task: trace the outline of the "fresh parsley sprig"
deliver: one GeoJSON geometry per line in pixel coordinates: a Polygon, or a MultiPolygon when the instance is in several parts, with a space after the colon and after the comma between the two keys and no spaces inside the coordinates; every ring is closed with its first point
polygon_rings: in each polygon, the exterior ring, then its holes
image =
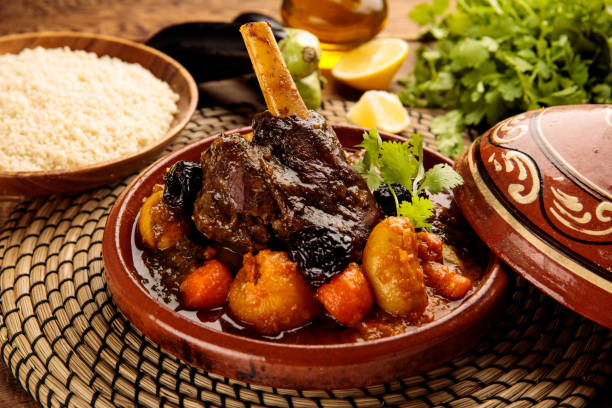
{"type": "Polygon", "coordinates": [[[468,126],[484,129],[513,114],[546,106],[591,103],[612,104],[612,0],[458,0],[455,7],[449,8],[449,0],[434,0],[416,6],[408,15],[420,25],[427,27],[428,37],[437,40],[434,44],[427,44],[417,50],[415,68],[411,76],[399,81],[406,86],[399,96],[405,105],[411,106],[444,108],[450,111],[432,120],[431,131],[437,135],[436,144],[438,150],[448,156],[455,157],[464,149],[462,131],[468,126]]]}
{"type": "Polygon", "coordinates": [[[363,177],[372,191],[377,190],[381,184],[387,184],[395,200],[397,216],[408,217],[415,228],[430,227],[429,219],[432,215],[433,202],[421,194],[425,190],[432,194],[436,194],[448,189],[451,189],[463,183],[463,179],[448,164],[437,164],[425,172],[423,161],[423,137],[418,133],[413,134],[410,142],[383,141],[375,128],[363,133],[363,141],[358,147],[364,148],[365,152],[363,159],[355,164],[355,168],[363,177]],[[405,187],[411,194],[411,201],[405,201],[399,202],[391,184],[399,184],[405,187]]]}

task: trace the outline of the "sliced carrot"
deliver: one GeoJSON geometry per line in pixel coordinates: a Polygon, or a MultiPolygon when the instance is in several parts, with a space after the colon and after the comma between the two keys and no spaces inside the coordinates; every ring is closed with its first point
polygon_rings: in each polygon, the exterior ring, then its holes
{"type": "Polygon", "coordinates": [[[442,238],[438,235],[433,233],[421,231],[417,233],[418,247],[418,254],[420,259],[424,261],[435,261],[442,264],[443,256],[443,243],[442,238]]]}
{"type": "Polygon", "coordinates": [[[454,300],[463,298],[471,287],[472,283],[470,279],[460,274],[450,270],[447,266],[437,262],[431,261],[422,262],[423,273],[425,278],[425,283],[436,290],[441,295],[454,300]]]}
{"type": "Polygon", "coordinates": [[[350,263],[343,272],[335,276],[327,283],[323,285],[317,290],[316,295],[317,299],[323,304],[326,309],[338,322],[347,326],[354,327],[358,326],[371,309],[373,302],[373,295],[369,284],[359,266],[355,263],[350,263]]]}
{"type": "Polygon", "coordinates": [[[210,260],[200,267],[191,272],[180,285],[179,289],[181,294],[181,304],[185,307],[191,309],[208,309],[222,306],[226,302],[226,298],[233,279],[228,269],[224,264],[217,260],[210,260]]]}

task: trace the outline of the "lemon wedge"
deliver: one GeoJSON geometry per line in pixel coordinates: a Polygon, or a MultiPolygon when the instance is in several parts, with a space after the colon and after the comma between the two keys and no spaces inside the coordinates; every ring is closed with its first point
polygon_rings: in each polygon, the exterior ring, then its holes
{"type": "Polygon", "coordinates": [[[407,43],[400,39],[382,38],[367,42],[346,53],[334,67],[331,72],[333,77],[348,85],[361,90],[386,90],[403,62],[407,57],[409,48],[407,43]]]}
{"type": "Polygon", "coordinates": [[[409,125],[410,119],[406,110],[397,95],[384,91],[379,91],[371,90],[364,93],[359,100],[349,111],[347,115],[348,120],[355,124],[369,129],[376,128],[379,130],[391,133],[399,133],[409,125]]]}

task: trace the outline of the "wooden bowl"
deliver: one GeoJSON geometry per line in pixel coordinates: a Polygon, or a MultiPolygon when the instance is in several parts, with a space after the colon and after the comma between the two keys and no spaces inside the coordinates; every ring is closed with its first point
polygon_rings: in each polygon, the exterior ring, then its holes
{"type": "MultiPolygon", "coordinates": [[[[143,199],[149,195],[154,184],[161,182],[165,169],[178,160],[199,161],[200,153],[207,148],[216,136],[191,144],[159,160],[147,169],[125,189],[110,211],[103,237],[103,255],[109,289],[118,307],[137,328],[167,351],[187,362],[209,371],[242,381],[277,387],[301,389],[335,389],[380,384],[428,369],[452,358],[476,344],[486,332],[493,316],[502,303],[507,282],[507,276],[495,257],[490,257],[488,266],[479,287],[453,311],[440,319],[399,335],[372,341],[326,345],[299,345],[260,340],[214,330],[193,319],[189,319],[156,300],[140,282],[134,260],[133,229],[143,199]]],[[[350,126],[333,126],[343,146],[351,147],[361,142],[364,129],[350,126]]],[[[426,167],[449,160],[434,152],[426,149],[426,167]]],[[[382,135],[387,139],[401,140],[393,135],[382,135]]],[[[252,129],[246,128],[240,131],[244,133],[252,129]]]]}
{"type": "Polygon", "coordinates": [[[55,193],[72,193],[106,184],[125,176],[142,168],[159,155],[188,122],[196,108],[198,97],[197,85],[188,71],[172,58],[150,47],[119,38],[95,34],[60,32],[35,33],[11,35],[0,38],[0,54],[11,53],[18,53],[24,49],[37,47],[52,48],[67,46],[71,49],[93,52],[100,56],[106,55],[118,58],[126,62],[140,64],[158,78],[168,83],[171,89],[179,95],[178,109],[168,131],[153,144],[141,151],[115,159],[73,169],[47,171],[17,172],[0,171],[0,195],[43,195],[55,193]]]}

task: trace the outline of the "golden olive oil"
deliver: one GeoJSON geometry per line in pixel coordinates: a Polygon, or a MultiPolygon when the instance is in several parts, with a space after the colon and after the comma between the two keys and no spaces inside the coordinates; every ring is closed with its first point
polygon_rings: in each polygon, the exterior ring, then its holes
{"type": "Polygon", "coordinates": [[[323,69],[332,67],[345,51],[371,39],[382,30],[386,22],[388,12],[386,0],[283,0],[281,11],[282,17],[285,25],[306,30],[319,37],[323,51],[323,55],[320,66],[323,69]]]}

